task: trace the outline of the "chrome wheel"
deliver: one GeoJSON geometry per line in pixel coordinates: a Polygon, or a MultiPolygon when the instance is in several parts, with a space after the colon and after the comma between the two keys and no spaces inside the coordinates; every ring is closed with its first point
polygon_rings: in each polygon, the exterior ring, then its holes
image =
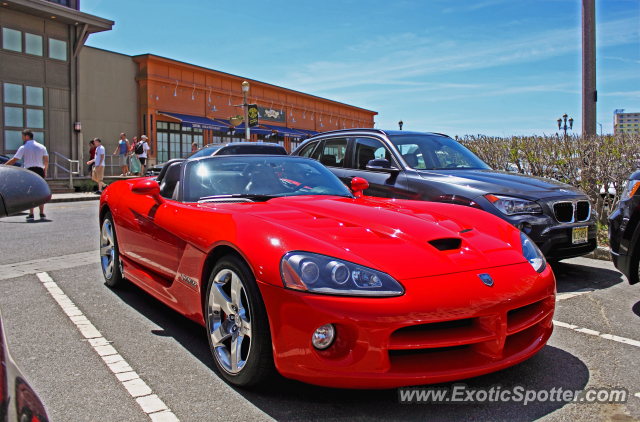
{"type": "Polygon", "coordinates": [[[110,220],[105,219],[102,226],[101,234],[100,247],[101,263],[103,272],[107,280],[112,279],[115,267],[115,245],[113,233],[113,227],[110,220]]]}
{"type": "Polygon", "coordinates": [[[223,269],[216,274],[210,290],[207,305],[208,326],[215,357],[221,368],[231,374],[237,374],[244,368],[248,360],[251,346],[251,331],[252,323],[246,291],[241,279],[236,273],[228,269],[223,269]]]}

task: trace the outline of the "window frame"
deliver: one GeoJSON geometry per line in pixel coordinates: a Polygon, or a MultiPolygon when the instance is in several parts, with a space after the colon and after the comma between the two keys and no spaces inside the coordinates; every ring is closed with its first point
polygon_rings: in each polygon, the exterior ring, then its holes
{"type": "Polygon", "coordinates": [[[379,137],[373,136],[359,135],[357,136],[352,136],[353,140],[350,145],[351,155],[349,160],[350,166],[345,168],[352,171],[366,171],[370,172],[379,173],[379,170],[375,170],[361,169],[357,166],[355,162],[357,158],[356,153],[357,143],[358,139],[371,139],[379,141],[382,145],[389,153],[392,159],[391,163],[390,161],[391,168],[395,168],[401,171],[405,168],[400,165],[393,148],[390,148],[387,142],[383,139],[379,137]]]}
{"type": "Polygon", "coordinates": [[[3,149],[5,154],[10,154],[15,153],[18,149],[8,149],[6,131],[21,131],[25,129],[30,129],[34,134],[34,139],[42,132],[43,146],[46,141],[46,134],[48,126],[46,108],[46,91],[45,87],[5,81],[1,81],[0,88],[1,93],[0,98],[0,104],[2,116],[2,129],[3,149]],[[5,84],[18,85],[22,87],[22,103],[18,104],[5,102],[5,84]],[[22,127],[5,125],[5,120],[6,116],[5,111],[6,107],[19,108],[22,110],[22,127]],[[42,106],[27,105],[27,87],[38,88],[42,89],[42,106]],[[28,126],[27,115],[27,110],[38,110],[42,112],[43,116],[43,128],[37,128],[28,126]]]}
{"type": "MultiPolygon", "coordinates": [[[[319,149],[317,145],[316,147],[320,152],[316,160],[322,164],[329,168],[346,169],[347,161],[349,157],[349,153],[350,137],[338,137],[324,138],[322,141],[322,145],[319,149]],[[342,140],[346,141],[344,157],[343,157],[341,166],[329,166],[322,163],[322,157],[324,156],[324,152],[327,142],[338,141],[342,141],[342,140]]],[[[312,154],[313,156],[316,152],[315,148],[312,154]]]]}

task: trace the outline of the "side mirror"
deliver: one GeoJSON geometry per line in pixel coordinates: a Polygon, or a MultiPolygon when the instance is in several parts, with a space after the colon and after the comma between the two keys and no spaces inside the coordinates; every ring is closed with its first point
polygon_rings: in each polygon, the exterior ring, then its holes
{"type": "Polygon", "coordinates": [[[160,195],[160,188],[156,180],[144,179],[146,180],[141,180],[135,183],[132,189],[132,193],[137,195],[141,195],[150,196],[154,198],[155,202],[159,205],[163,204],[166,201],[160,195]]]}
{"type": "Polygon", "coordinates": [[[380,171],[390,173],[399,173],[399,169],[391,166],[390,162],[386,159],[378,159],[370,160],[365,168],[368,170],[380,171]]]}
{"type": "Polygon", "coordinates": [[[351,188],[353,191],[355,196],[358,198],[362,197],[363,193],[363,191],[367,189],[369,187],[369,183],[365,179],[358,177],[354,177],[351,182],[351,188]]]}
{"type": "Polygon", "coordinates": [[[51,193],[48,184],[37,174],[28,170],[19,167],[0,165],[0,217],[4,217],[14,215],[27,209],[34,208],[45,203],[51,199],[51,193]]]}

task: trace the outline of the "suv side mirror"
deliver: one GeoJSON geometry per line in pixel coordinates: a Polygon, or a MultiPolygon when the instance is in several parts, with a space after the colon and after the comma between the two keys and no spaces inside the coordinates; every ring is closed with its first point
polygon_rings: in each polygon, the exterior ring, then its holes
{"type": "Polygon", "coordinates": [[[368,170],[380,171],[394,174],[399,173],[399,169],[391,166],[390,162],[386,159],[380,158],[378,159],[370,160],[365,168],[368,170]]]}
{"type": "Polygon", "coordinates": [[[34,208],[45,203],[51,199],[51,193],[47,182],[35,173],[19,167],[0,165],[0,217],[10,216],[29,209],[34,208]]]}
{"type": "Polygon", "coordinates": [[[148,179],[144,179],[136,182],[131,190],[133,194],[140,195],[144,195],[153,197],[156,203],[160,205],[166,201],[160,195],[160,189],[159,185],[156,180],[148,179]]]}

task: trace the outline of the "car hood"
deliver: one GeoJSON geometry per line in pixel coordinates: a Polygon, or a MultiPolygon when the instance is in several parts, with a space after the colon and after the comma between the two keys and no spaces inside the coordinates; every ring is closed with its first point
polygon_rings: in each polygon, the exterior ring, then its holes
{"type": "MultiPolygon", "coordinates": [[[[368,262],[370,266],[382,270],[398,280],[468,271],[527,262],[522,255],[518,233],[514,234],[517,230],[496,217],[486,214],[486,219],[495,219],[497,232],[503,237],[492,236],[458,220],[440,214],[423,211],[425,204],[420,208],[397,204],[392,201],[372,199],[357,199],[315,196],[311,197],[279,198],[246,207],[244,212],[253,216],[290,229],[322,241],[356,256],[368,262]],[[438,239],[460,239],[460,247],[449,250],[440,250],[430,242],[438,239]],[[514,247],[514,239],[518,244],[514,247]]],[[[461,215],[468,212],[469,208],[447,204],[445,209],[461,215]]],[[[300,250],[306,250],[304,245],[291,245],[300,250]]],[[[309,252],[324,253],[320,249],[309,252]]],[[[438,204],[440,211],[444,205],[438,204]]]]}
{"type": "Polygon", "coordinates": [[[417,170],[418,174],[424,179],[463,186],[476,191],[478,196],[490,193],[498,195],[509,195],[531,200],[536,200],[546,198],[564,197],[576,195],[585,196],[583,192],[569,185],[551,179],[525,175],[516,173],[492,170],[443,170],[439,171],[423,170],[417,170]]]}

